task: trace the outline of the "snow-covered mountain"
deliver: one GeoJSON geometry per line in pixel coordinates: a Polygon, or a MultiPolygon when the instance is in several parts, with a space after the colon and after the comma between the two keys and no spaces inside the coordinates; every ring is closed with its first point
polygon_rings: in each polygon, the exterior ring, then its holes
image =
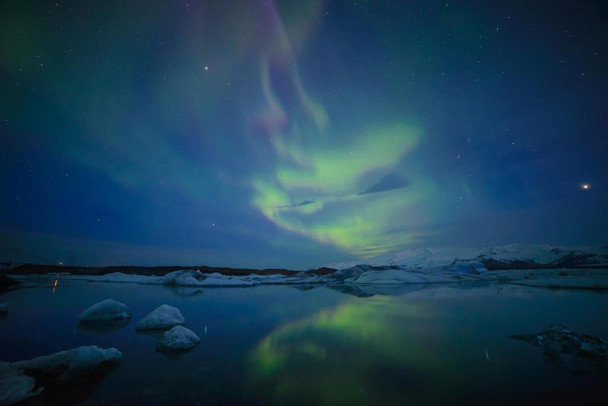
{"type": "Polygon", "coordinates": [[[608,246],[580,247],[568,247],[549,244],[528,245],[518,244],[481,248],[417,248],[391,254],[387,254],[364,260],[326,265],[328,268],[341,269],[349,268],[359,264],[364,264],[376,267],[397,267],[401,269],[421,269],[447,266],[460,262],[480,262],[487,270],[510,269],[568,268],[608,267],[608,246]]]}

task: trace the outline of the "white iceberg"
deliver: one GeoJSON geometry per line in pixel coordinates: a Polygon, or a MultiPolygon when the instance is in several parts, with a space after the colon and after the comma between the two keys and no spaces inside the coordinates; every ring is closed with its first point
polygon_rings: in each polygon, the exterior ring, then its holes
{"type": "Polygon", "coordinates": [[[10,365],[18,369],[25,370],[34,370],[52,374],[57,374],[56,379],[62,381],[68,380],[81,375],[91,372],[102,363],[122,360],[122,353],[115,348],[103,349],[96,346],[82,346],[74,349],[63,351],[50,355],[37,357],[31,360],[15,362],[10,365]]]}
{"type": "Polygon", "coordinates": [[[185,270],[176,271],[166,274],[159,282],[165,285],[178,286],[250,286],[259,284],[260,282],[252,280],[246,276],[232,276],[226,275],[216,272],[210,274],[206,274],[199,271],[185,270]]]}
{"type": "MultiPolygon", "coordinates": [[[[120,283],[159,284],[178,287],[237,287],[254,286],[262,284],[300,284],[317,283],[321,282],[319,276],[310,274],[305,272],[295,272],[286,275],[282,274],[276,274],[262,275],[253,273],[249,275],[225,275],[218,272],[208,273],[204,273],[198,270],[188,270],[190,269],[171,272],[163,276],[131,275],[123,274],[118,272],[104,275],[62,275],[62,278],[69,280],[84,280],[94,282],[115,282],[120,283]]],[[[33,282],[33,277],[29,276],[20,279],[33,282]]]]}
{"type": "Polygon", "coordinates": [[[420,269],[409,269],[398,266],[379,266],[359,265],[349,268],[341,269],[333,273],[317,278],[321,281],[331,284],[364,284],[385,285],[408,284],[450,283],[483,281],[488,279],[488,271],[484,268],[482,263],[475,261],[457,261],[453,263],[444,266],[420,269]]]}
{"type": "Polygon", "coordinates": [[[57,382],[63,382],[92,372],[102,365],[119,362],[122,358],[122,353],[115,348],[103,349],[96,346],[82,346],[77,348],[56,353],[51,355],[38,357],[30,360],[8,363],[0,363],[0,404],[13,404],[37,395],[43,392],[45,388],[36,383],[37,376],[43,375],[47,378],[57,382]]]}
{"type": "Polygon", "coordinates": [[[267,275],[251,274],[245,277],[248,281],[258,284],[270,285],[271,284],[275,285],[280,284],[308,284],[319,283],[323,280],[317,275],[313,275],[303,271],[299,271],[291,274],[271,274],[267,275]]]}
{"type": "Polygon", "coordinates": [[[100,321],[104,322],[121,320],[130,318],[131,314],[125,304],[116,301],[112,299],[107,299],[93,305],[84,311],[79,316],[79,322],[93,322],[100,321]]]}
{"type": "Polygon", "coordinates": [[[458,280],[453,277],[448,276],[438,272],[434,273],[415,272],[404,270],[391,270],[371,271],[365,272],[354,278],[345,280],[345,283],[362,284],[415,284],[438,283],[448,283],[457,282],[458,280]]]}
{"type": "Polygon", "coordinates": [[[9,362],[0,362],[0,405],[11,405],[39,394],[45,389],[41,387],[34,389],[36,385],[36,381],[33,377],[26,375],[21,371],[15,368],[9,362]]]}
{"type": "Polygon", "coordinates": [[[143,318],[136,326],[136,330],[151,330],[166,329],[185,324],[185,319],[181,313],[177,308],[164,304],[163,304],[143,318]]]}
{"type": "Polygon", "coordinates": [[[165,332],[162,342],[158,344],[158,349],[162,351],[173,350],[187,350],[192,348],[201,342],[199,336],[189,329],[178,325],[165,332]]]}

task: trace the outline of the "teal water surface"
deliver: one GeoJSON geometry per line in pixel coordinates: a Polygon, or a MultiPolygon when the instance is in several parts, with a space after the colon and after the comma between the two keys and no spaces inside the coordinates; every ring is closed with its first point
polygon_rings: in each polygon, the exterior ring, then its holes
{"type": "Polygon", "coordinates": [[[262,286],[247,288],[178,289],[151,285],[83,282],[73,281],[56,287],[21,288],[0,294],[0,302],[10,302],[9,316],[0,321],[0,361],[17,361],[84,345],[118,348],[124,356],[120,365],[109,373],[73,385],[50,398],[37,400],[35,404],[47,402],[124,405],[139,404],[462,404],[485,402],[492,404],[535,404],[573,402],[590,405],[608,394],[606,374],[571,374],[544,358],[541,348],[508,337],[512,335],[539,332],[552,323],[561,323],[575,331],[604,338],[608,336],[608,293],[577,290],[551,290],[509,285],[458,286],[450,285],[357,289],[351,292],[327,287],[262,286]],[[202,337],[201,343],[190,352],[171,357],[156,351],[158,336],[137,333],[133,326],[145,315],[163,303],[178,307],[186,319],[186,326],[202,337]],[[127,304],[133,314],[131,323],[114,332],[84,331],[77,328],[78,314],[89,306],[108,297],[127,304]]]}

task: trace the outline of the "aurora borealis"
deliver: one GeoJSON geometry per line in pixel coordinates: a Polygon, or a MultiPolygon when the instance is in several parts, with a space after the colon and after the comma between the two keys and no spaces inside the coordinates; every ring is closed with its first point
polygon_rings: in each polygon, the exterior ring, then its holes
{"type": "Polygon", "coordinates": [[[608,62],[606,22],[608,7],[601,1],[570,2],[450,1],[401,2],[385,1],[159,1],[49,2],[8,0],[0,5],[0,129],[2,206],[0,213],[0,247],[3,261],[16,247],[54,263],[72,258],[74,265],[142,264],[147,265],[180,264],[305,268],[414,247],[548,242],[571,245],[604,244],[607,226],[608,141],[605,122],[608,62]]]}

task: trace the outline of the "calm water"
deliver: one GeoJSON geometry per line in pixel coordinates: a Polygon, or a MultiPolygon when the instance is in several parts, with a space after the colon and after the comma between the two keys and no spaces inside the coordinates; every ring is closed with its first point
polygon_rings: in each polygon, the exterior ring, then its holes
{"type": "Polygon", "coordinates": [[[491,285],[465,288],[452,286],[390,289],[364,292],[373,296],[361,297],[324,287],[305,290],[289,286],[270,286],[192,290],[130,284],[72,282],[54,289],[46,288],[20,289],[0,294],[0,301],[12,304],[8,317],[0,321],[0,359],[7,362],[25,359],[83,345],[118,348],[124,355],[121,365],[107,375],[63,391],[62,403],[113,404],[470,404],[474,402],[533,404],[569,401],[587,405],[608,394],[608,375],[571,375],[544,359],[540,348],[507,337],[515,334],[539,332],[550,323],[561,323],[579,332],[608,338],[608,294],[571,290],[550,290],[503,285],[491,285]],[[188,326],[202,338],[200,346],[176,358],[155,351],[157,337],[135,333],[134,324],[163,302],[180,308],[188,326]],[[118,331],[103,335],[76,329],[78,313],[106,297],[126,303],[134,315],[130,324],[118,331]]]}

